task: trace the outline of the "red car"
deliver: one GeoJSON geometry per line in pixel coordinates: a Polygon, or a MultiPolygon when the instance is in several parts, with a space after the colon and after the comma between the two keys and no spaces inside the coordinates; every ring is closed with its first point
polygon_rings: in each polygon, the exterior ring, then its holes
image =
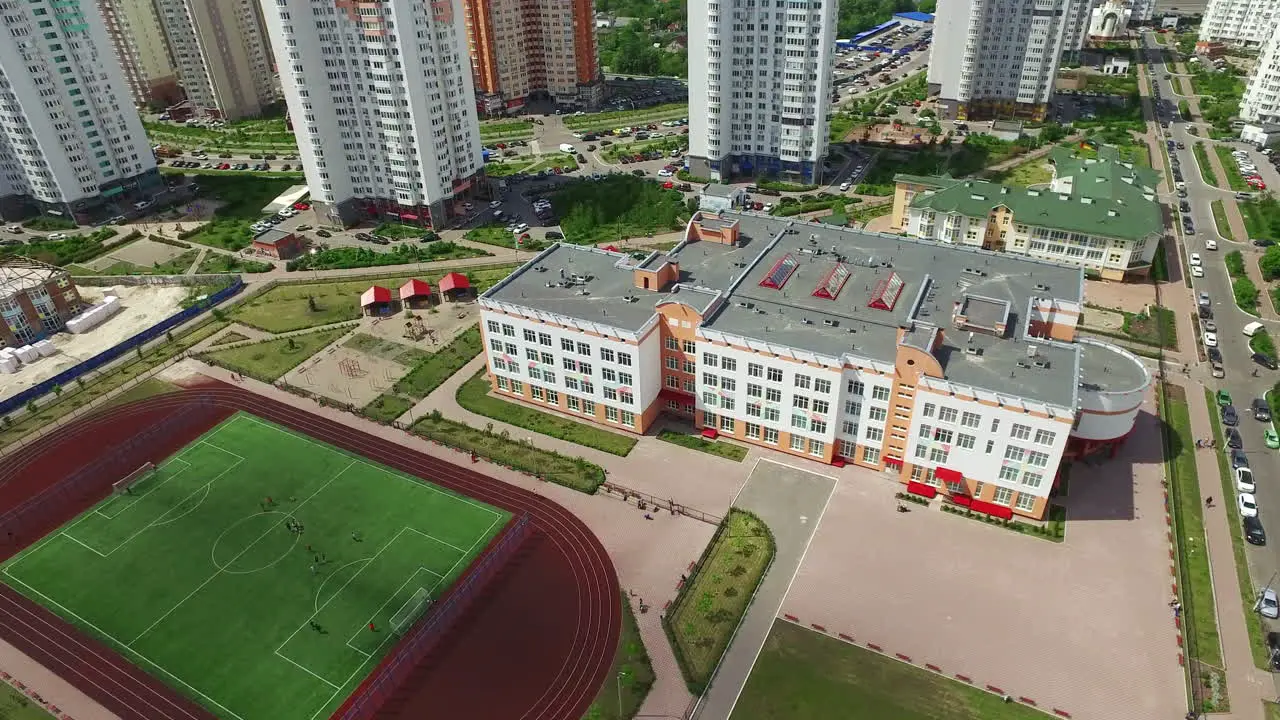
{"type": "Polygon", "coordinates": [[[304,211],[310,209],[310,204],[305,202],[298,202],[293,205],[294,210],[304,211]]]}
{"type": "Polygon", "coordinates": [[[673,189],[675,184],[671,181],[667,181],[662,184],[663,189],[673,189]]]}

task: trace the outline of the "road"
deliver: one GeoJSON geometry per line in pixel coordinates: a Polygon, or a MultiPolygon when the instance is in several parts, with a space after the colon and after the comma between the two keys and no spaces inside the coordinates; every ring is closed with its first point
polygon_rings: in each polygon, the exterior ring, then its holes
{"type": "MultiPolygon", "coordinates": [[[[1173,71],[1161,61],[1163,56],[1151,33],[1143,35],[1144,49],[1150,59],[1154,77],[1164,98],[1162,118],[1172,120],[1166,137],[1183,142],[1187,148],[1175,151],[1183,168],[1196,235],[1180,237],[1184,253],[1200,253],[1206,265],[1205,277],[1191,279],[1195,292],[1205,291],[1210,295],[1226,377],[1217,381],[1204,375],[1206,385],[1213,389],[1225,388],[1229,391],[1241,416],[1239,429],[1258,485],[1258,501],[1264,526],[1270,524],[1273,533],[1272,542],[1262,547],[1246,545],[1246,556],[1255,586],[1262,586],[1280,570],[1280,533],[1280,510],[1280,453],[1265,448],[1263,432],[1270,425],[1253,420],[1247,408],[1252,399],[1263,395],[1277,379],[1276,374],[1253,363],[1246,338],[1242,332],[1243,326],[1258,319],[1239,309],[1234,303],[1230,280],[1222,256],[1233,250],[1241,250],[1247,262],[1256,262],[1256,255],[1248,244],[1229,241],[1218,236],[1211,208],[1212,200],[1231,197],[1233,193],[1209,186],[1203,182],[1193,155],[1193,141],[1205,138],[1187,133],[1188,124],[1171,111],[1170,102],[1174,97],[1172,83],[1163,76],[1173,71]],[[1217,237],[1219,251],[1206,250],[1204,240],[1217,237]],[[1278,508],[1274,515],[1268,512],[1269,507],[1278,508]],[[1251,375],[1256,368],[1260,376],[1251,375]]],[[[1188,359],[1193,358],[1200,338],[1179,341],[1183,352],[1188,359]]],[[[1218,487],[1217,478],[1200,478],[1201,486],[1218,487]]],[[[1253,153],[1259,167],[1269,167],[1269,163],[1258,153],[1253,153]]],[[[1280,334],[1280,323],[1268,322],[1272,335],[1280,334]]],[[[1219,598],[1219,602],[1237,602],[1236,598],[1219,598]]]]}

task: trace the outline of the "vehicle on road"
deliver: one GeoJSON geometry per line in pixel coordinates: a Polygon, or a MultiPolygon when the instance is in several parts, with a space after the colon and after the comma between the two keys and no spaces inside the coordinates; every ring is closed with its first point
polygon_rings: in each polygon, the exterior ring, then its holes
{"type": "Polygon", "coordinates": [[[1259,421],[1266,422],[1271,420],[1271,414],[1269,406],[1265,398],[1260,397],[1252,399],[1251,406],[1255,419],[1259,421]]]}
{"type": "Polygon", "coordinates": [[[1201,256],[1197,253],[1191,253],[1189,256],[1189,264],[1194,267],[1202,266],[1201,256]]]}
{"type": "Polygon", "coordinates": [[[1241,493],[1237,495],[1237,507],[1239,512],[1242,517],[1258,517],[1258,508],[1255,495],[1248,493],[1241,493]]]}
{"type": "Polygon", "coordinates": [[[1251,469],[1247,468],[1239,468],[1235,470],[1236,486],[1237,493],[1247,493],[1251,494],[1256,491],[1256,487],[1251,469]]]}
{"type": "Polygon", "coordinates": [[[1260,331],[1264,329],[1264,325],[1260,322],[1254,321],[1245,325],[1242,331],[1245,336],[1252,337],[1260,331]]]}
{"type": "Polygon", "coordinates": [[[1201,278],[1205,276],[1205,272],[1203,267],[1198,265],[1194,265],[1196,266],[1191,266],[1190,271],[1192,277],[1201,278]]]}
{"type": "Polygon", "coordinates": [[[1238,430],[1229,427],[1224,430],[1225,442],[1229,448],[1239,449],[1243,449],[1243,440],[1238,430]]]}
{"type": "Polygon", "coordinates": [[[1218,245],[1217,240],[1211,238],[1205,240],[1205,246],[1206,250],[1218,250],[1218,245]]]}
{"type": "MultiPolygon", "coordinates": [[[[1250,544],[1261,546],[1266,545],[1266,534],[1259,518],[1254,517],[1243,518],[1243,526],[1245,538],[1250,544]]],[[[1271,635],[1276,635],[1276,633],[1271,633],[1271,635]]]]}
{"type": "Polygon", "coordinates": [[[1249,467],[1250,465],[1247,455],[1241,450],[1231,449],[1229,452],[1231,465],[1233,470],[1242,467],[1249,467]]]}
{"type": "Polygon", "coordinates": [[[1255,363],[1264,367],[1270,370],[1277,370],[1277,363],[1276,359],[1263,353],[1258,353],[1256,352],[1251,355],[1251,360],[1255,363]]]}
{"type": "Polygon", "coordinates": [[[1276,591],[1269,587],[1263,590],[1260,596],[1258,610],[1264,617],[1273,618],[1280,618],[1280,597],[1278,597],[1276,591]]]}
{"type": "Polygon", "coordinates": [[[850,183],[846,181],[847,182],[842,182],[839,188],[841,192],[847,192],[851,187],[850,183]]]}
{"type": "Polygon", "coordinates": [[[1216,333],[1208,332],[1203,332],[1203,344],[1207,347],[1216,347],[1218,344],[1216,333]]]}
{"type": "Polygon", "coordinates": [[[1228,405],[1221,408],[1220,411],[1221,419],[1223,424],[1229,427],[1234,427],[1238,425],[1238,414],[1233,405],[1228,405]]]}
{"type": "Polygon", "coordinates": [[[1199,291],[1197,298],[1198,305],[1202,307],[1209,307],[1211,304],[1211,298],[1208,293],[1204,291],[1199,291]]]}
{"type": "Polygon", "coordinates": [[[1266,446],[1270,449],[1280,449],[1280,433],[1277,433],[1274,429],[1269,427],[1264,432],[1264,441],[1266,446]]]}

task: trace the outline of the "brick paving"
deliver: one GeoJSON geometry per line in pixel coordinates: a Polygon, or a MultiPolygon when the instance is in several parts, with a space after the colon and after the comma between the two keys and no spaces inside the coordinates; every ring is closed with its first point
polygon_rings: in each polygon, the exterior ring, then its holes
{"type": "Polygon", "coordinates": [[[821,624],[832,637],[844,632],[861,644],[873,642],[889,653],[902,653],[919,666],[930,663],[949,675],[963,673],[979,686],[992,685],[1015,697],[1030,697],[1042,708],[1060,708],[1081,719],[1146,720],[1182,717],[1186,711],[1184,683],[1169,600],[1170,584],[1162,491],[1161,443],[1152,400],[1119,457],[1096,467],[1077,466],[1066,502],[1071,516],[1065,543],[1058,544],[911,504],[911,513],[895,512],[894,485],[867,471],[839,484],[782,611],[805,625],[821,624]]]}

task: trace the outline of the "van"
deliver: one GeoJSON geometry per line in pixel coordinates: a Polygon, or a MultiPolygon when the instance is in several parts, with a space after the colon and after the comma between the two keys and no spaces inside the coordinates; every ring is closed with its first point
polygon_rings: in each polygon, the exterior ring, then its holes
{"type": "Polygon", "coordinates": [[[564,143],[559,146],[560,151],[566,153],[572,154],[576,152],[574,146],[570,144],[564,143]]]}
{"type": "Polygon", "coordinates": [[[1243,333],[1245,336],[1252,337],[1260,331],[1264,329],[1265,326],[1260,322],[1255,321],[1244,326],[1243,333]]]}

